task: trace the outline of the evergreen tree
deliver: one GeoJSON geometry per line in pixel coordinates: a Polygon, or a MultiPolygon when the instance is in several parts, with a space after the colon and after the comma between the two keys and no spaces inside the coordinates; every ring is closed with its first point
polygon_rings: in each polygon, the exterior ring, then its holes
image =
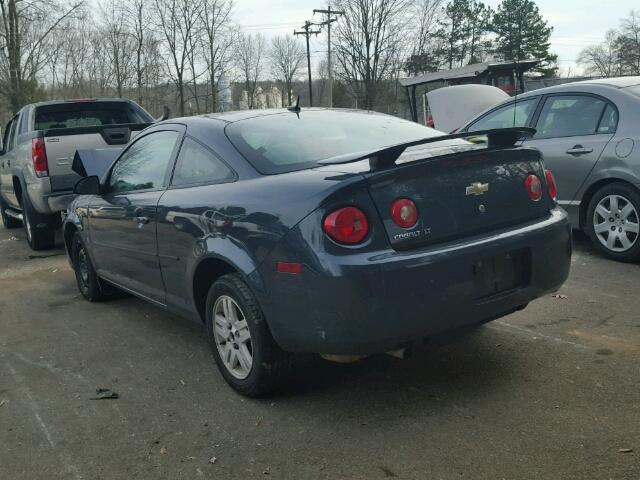
{"type": "Polygon", "coordinates": [[[491,43],[486,37],[490,27],[492,10],[479,0],[451,0],[444,8],[436,36],[439,41],[440,48],[434,52],[433,58],[440,58],[445,66],[450,69],[459,66],[481,62],[491,43]]]}
{"type": "Polygon", "coordinates": [[[534,69],[545,77],[553,76],[557,69],[557,56],[549,51],[550,45],[550,38],[553,28],[543,19],[536,4],[531,0],[503,0],[493,17],[491,30],[496,34],[494,53],[498,59],[506,61],[513,61],[531,59],[539,59],[543,61],[534,69]]]}

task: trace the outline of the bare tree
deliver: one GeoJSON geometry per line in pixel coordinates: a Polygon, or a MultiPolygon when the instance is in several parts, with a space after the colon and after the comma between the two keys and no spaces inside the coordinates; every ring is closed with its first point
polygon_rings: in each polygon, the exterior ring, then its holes
{"type": "Polygon", "coordinates": [[[107,54],[113,68],[113,78],[115,82],[115,90],[118,97],[123,97],[124,88],[130,84],[134,71],[134,59],[131,54],[135,47],[134,39],[127,27],[126,17],[128,19],[128,13],[122,0],[117,1],[110,1],[101,7],[102,13],[102,23],[101,28],[107,48],[107,54]]]}
{"type": "Polygon", "coordinates": [[[587,74],[608,77],[617,76],[622,74],[622,67],[617,48],[619,33],[615,30],[609,30],[605,36],[605,41],[600,44],[587,47],[580,52],[577,59],[577,63],[583,66],[587,74]]]}
{"type": "Polygon", "coordinates": [[[144,48],[147,37],[150,33],[149,29],[148,0],[131,0],[125,3],[126,19],[125,19],[135,46],[135,69],[137,100],[140,105],[143,101],[144,61],[144,48]]]}
{"type": "Polygon", "coordinates": [[[292,82],[301,66],[303,60],[305,56],[305,50],[302,44],[296,37],[290,36],[278,36],[272,39],[269,55],[271,62],[272,72],[275,78],[281,83],[283,92],[282,99],[287,98],[288,105],[292,105],[292,82]]]}
{"type": "Polygon", "coordinates": [[[344,16],[337,22],[335,51],[338,62],[337,74],[350,88],[363,108],[373,109],[376,103],[381,82],[393,76],[395,67],[400,63],[396,61],[402,53],[406,30],[405,20],[410,2],[406,0],[339,0],[336,4],[337,8],[345,12],[344,16]]]}
{"type": "Polygon", "coordinates": [[[262,74],[264,61],[266,42],[264,37],[261,33],[251,34],[243,33],[239,35],[236,47],[236,57],[237,67],[240,71],[245,88],[247,92],[249,109],[253,109],[255,105],[255,94],[258,81],[262,74]]]}
{"type": "Polygon", "coordinates": [[[0,72],[3,86],[2,91],[7,98],[11,108],[14,112],[18,111],[27,100],[30,94],[29,90],[33,90],[37,84],[37,76],[47,62],[47,56],[45,52],[50,44],[52,33],[62,22],[81,6],[82,2],[67,5],[41,0],[0,0],[0,72]]]}
{"type": "Polygon", "coordinates": [[[442,17],[442,7],[445,0],[416,0],[416,14],[414,22],[415,28],[413,45],[411,55],[422,55],[429,51],[433,47],[434,37],[439,25],[439,21],[442,17]]]}
{"type": "Polygon", "coordinates": [[[211,111],[217,111],[217,91],[216,86],[218,77],[228,68],[231,61],[232,46],[238,34],[231,25],[231,15],[234,7],[233,0],[203,0],[199,15],[203,33],[201,37],[203,56],[206,66],[211,93],[211,111]]]}
{"type": "Polygon", "coordinates": [[[622,19],[620,26],[620,34],[617,41],[618,54],[625,74],[634,75],[640,75],[640,11],[632,10],[626,18],[622,19]]]}
{"type": "Polygon", "coordinates": [[[187,82],[185,75],[193,45],[191,38],[195,30],[200,6],[199,2],[192,0],[154,0],[158,25],[161,31],[164,44],[164,53],[168,56],[167,65],[169,74],[177,89],[179,111],[181,116],[185,116],[185,86],[187,82]]]}

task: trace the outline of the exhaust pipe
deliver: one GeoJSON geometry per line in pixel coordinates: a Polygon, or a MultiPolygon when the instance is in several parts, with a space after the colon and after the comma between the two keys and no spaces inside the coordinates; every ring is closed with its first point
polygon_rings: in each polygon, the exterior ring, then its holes
{"type": "Polygon", "coordinates": [[[399,359],[406,359],[410,358],[411,354],[411,349],[406,347],[402,348],[386,352],[386,354],[399,359]]]}
{"type": "Polygon", "coordinates": [[[346,355],[324,354],[320,354],[321,358],[336,363],[340,363],[345,364],[354,363],[368,356],[366,355],[346,355]]]}

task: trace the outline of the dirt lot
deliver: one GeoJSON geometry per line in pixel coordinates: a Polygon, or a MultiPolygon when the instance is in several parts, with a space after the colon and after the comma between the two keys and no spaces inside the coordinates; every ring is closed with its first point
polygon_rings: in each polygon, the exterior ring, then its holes
{"type": "Polygon", "coordinates": [[[571,277],[561,292],[566,298],[545,297],[519,313],[494,322],[452,345],[425,348],[406,361],[380,355],[347,367],[314,360],[300,371],[300,379],[287,391],[269,399],[247,400],[232,392],[218,374],[200,327],[165,313],[133,297],[94,305],[81,299],[62,249],[37,253],[29,251],[22,231],[0,229],[0,479],[196,479],[200,478],[355,479],[397,478],[402,479],[570,479],[640,479],[640,266],[614,263],[598,257],[584,239],[577,238],[571,277]],[[90,401],[98,387],[110,388],[121,394],[118,400],[90,401]]]}

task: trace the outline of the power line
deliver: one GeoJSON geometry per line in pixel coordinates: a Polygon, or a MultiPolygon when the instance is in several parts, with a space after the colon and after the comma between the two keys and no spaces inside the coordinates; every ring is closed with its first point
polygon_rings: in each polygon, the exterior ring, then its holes
{"type": "Polygon", "coordinates": [[[304,35],[306,39],[307,58],[308,68],[309,95],[310,99],[310,105],[312,108],[313,104],[312,81],[311,69],[310,56],[310,47],[309,40],[310,36],[314,34],[317,36],[320,32],[319,30],[315,31],[311,30],[313,23],[307,20],[302,28],[301,26],[302,31],[294,31],[294,35],[304,35]]]}
{"type": "Polygon", "coordinates": [[[327,60],[329,83],[328,87],[329,93],[329,107],[333,108],[333,79],[331,59],[331,23],[338,21],[337,17],[332,17],[332,15],[344,15],[345,11],[332,10],[330,5],[328,5],[327,9],[314,9],[312,13],[319,13],[326,14],[326,21],[316,24],[319,26],[327,25],[328,41],[327,60]]]}

